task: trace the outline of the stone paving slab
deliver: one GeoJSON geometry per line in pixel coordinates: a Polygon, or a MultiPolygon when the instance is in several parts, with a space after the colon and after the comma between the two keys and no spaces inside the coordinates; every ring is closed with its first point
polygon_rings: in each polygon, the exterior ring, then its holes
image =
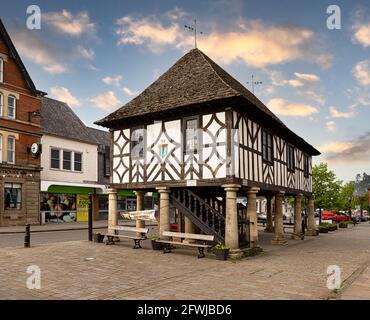
{"type": "MultiPolygon", "coordinates": [[[[290,244],[283,247],[268,245],[266,240],[265,252],[260,255],[237,261],[218,261],[209,253],[205,259],[197,259],[197,251],[177,248],[171,254],[164,254],[160,251],[153,251],[150,246],[150,241],[143,242],[143,249],[133,250],[131,242],[125,240],[112,246],[84,241],[75,241],[36,246],[29,249],[21,248],[0,248],[0,259],[2,266],[0,274],[0,299],[168,299],[249,299],[253,300],[270,299],[326,299],[334,293],[326,287],[326,268],[333,264],[340,266],[343,280],[348,279],[360,266],[370,260],[370,224],[364,224],[351,229],[338,230],[336,232],[308,238],[304,241],[288,240],[290,244]],[[41,270],[41,290],[26,289],[27,269],[28,265],[38,265],[41,270]],[[84,260],[90,257],[94,260],[84,260]]],[[[342,298],[355,297],[353,292],[357,293],[358,298],[365,298],[370,294],[368,285],[369,275],[367,269],[358,280],[365,285],[361,286],[354,282],[343,293],[342,298]]],[[[265,233],[260,239],[271,237],[265,233]]]]}

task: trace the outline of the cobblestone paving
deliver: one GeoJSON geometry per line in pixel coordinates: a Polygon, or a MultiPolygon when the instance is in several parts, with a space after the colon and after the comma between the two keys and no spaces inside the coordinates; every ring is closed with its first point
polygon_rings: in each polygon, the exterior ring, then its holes
{"type": "Polygon", "coordinates": [[[314,237],[308,237],[303,241],[288,240],[289,246],[279,247],[268,245],[268,240],[271,235],[261,234],[265,252],[258,256],[235,262],[231,261],[216,261],[211,254],[204,259],[197,259],[196,251],[176,249],[170,254],[151,250],[150,241],[146,241],[143,249],[133,251],[131,242],[125,241],[113,246],[82,241],[75,241],[36,246],[29,249],[21,248],[0,248],[1,269],[0,274],[0,299],[229,299],[325,299],[333,294],[326,287],[326,268],[330,265],[338,265],[341,269],[343,281],[350,278],[352,284],[342,292],[342,298],[352,298],[357,296],[351,291],[354,285],[366,284],[361,287],[361,297],[370,298],[369,274],[370,244],[370,224],[361,224],[356,227],[314,237]],[[41,269],[41,290],[26,289],[27,269],[28,265],[38,265],[41,269]],[[356,284],[355,274],[361,284],[356,284]],[[96,259],[86,261],[89,256],[96,259]],[[365,276],[366,282],[360,278],[365,276]]]}

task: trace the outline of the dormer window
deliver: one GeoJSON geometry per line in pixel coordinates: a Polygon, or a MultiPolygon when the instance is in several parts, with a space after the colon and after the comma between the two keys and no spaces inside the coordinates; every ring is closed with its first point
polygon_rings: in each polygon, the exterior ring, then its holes
{"type": "Polygon", "coordinates": [[[2,58],[0,56],[0,83],[4,82],[3,81],[3,72],[4,62],[2,58]]]}
{"type": "Polygon", "coordinates": [[[16,115],[16,98],[13,96],[8,96],[8,118],[11,119],[15,119],[16,115]]]}

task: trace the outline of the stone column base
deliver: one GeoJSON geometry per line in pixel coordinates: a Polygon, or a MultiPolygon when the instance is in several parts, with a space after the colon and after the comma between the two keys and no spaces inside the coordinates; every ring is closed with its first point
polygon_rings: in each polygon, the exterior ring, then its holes
{"type": "Polygon", "coordinates": [[[244,252],[242,250],[238,249],[233,249],[229,251],[229,253],[228,258],[231,259],[240,259],[244,257],[244,252]]]}
{"type": "Polygon", "coordinates": [[[287,245],[288,243],[286,239],[284,238],[275,238],[271,240],[271,244],[276,245],[287,245]]]}
{"type": "Polygon", "coordinates": [[[274,228],[272,227],[266,227],[264,230],[264,232],[269,233],[274,233],[274,228]]]}
{"type": "Polygon", "coordinates": [[[308,229],[305,234],[309,236],[318,236],[319,232],[318,234],[318,230],[314,229],[308,229]]]}
{"type": "Polygon", "coordinates": [[[293,233],[291,238],[295,240],[304,240],[304,236],[303,233],[298,233],[300,234],[293,233]]]}

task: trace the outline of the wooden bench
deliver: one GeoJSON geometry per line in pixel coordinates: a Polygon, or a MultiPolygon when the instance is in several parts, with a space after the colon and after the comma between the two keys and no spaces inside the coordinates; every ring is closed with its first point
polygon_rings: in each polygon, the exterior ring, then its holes
{"type": "Polygon", "coordinates": [[[106,244],[109,245],[115,244],[113,240],[115,239],[113,238],[125,238],[132,239],[134,242],[134,249],[141,248],[140,241],[148,239],[147,238],[147,234],[149,230],[148,228],[141,228],[122,226],[116,226],[114,227],[109,227],[108,230],[112,230],[116,234],[105,234],[103,235],[107,237],[107,241],[106,244]],[[118,234],[119,231],[122,231],[131,233],[135,233],[135,235],[126,235],[118,234]],[[136,235],[140,232],[140,236],[136,235]]]}
{"type": "Polygon", "coordinates": [[[171,249],[173,245],[183,246],[188,247],[197,247],[199,252],[198,257],[199,258],[205,257],[204,253],[204,249],[214,247],[206,242],[214,242],[214,235],[206,235],[186,233],[173,232],[165,231],[161,233],[163,237],[168,237],[169,240],[155,240],[156,242],[163,243],[163,253],[167,253],[171,252],[171,249]],[[183,241],[183,239],[194,240],[195,242],[188,243],[183,241]],[[174,241],[174,239],[178,239],[181,241],[174,241]]]}

